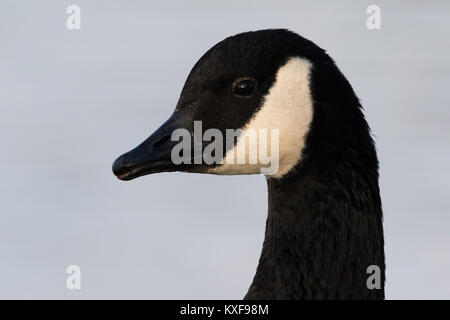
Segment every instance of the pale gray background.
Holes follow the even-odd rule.
[[[265,178],[261,176],[223,177],[177,173],[153,175],[126,183],[118,181],[111,173],[111,164],[115,158],[144,139],[171,114],[188,72],[200,56],[210,47],[227,36],[244,31],[275,27],[286,27],[312,40],[327,50],[348,78],[361,99],[375,135],[381,163],[381,186],[384,209],[387,264],[387,298],[450,298],[450,166],[449,53],[450,1],[225,1],[167,1],[152,5],[147,1],[1,1],[0,8],[0,247],[0,298],[242,298],[250,284],[256,268],[263,240],[267,206]],[[382,6],[382,31],[369,31],[366,27],[366,7],[373,3]],[[66,290],[66,266],[77,263],[82,269],[82,291]],[[65,9],[70,4],[79,4],[82,11],[82,30],[67,31]]]

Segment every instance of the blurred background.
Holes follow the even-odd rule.
[[[216,42],[239,32],[268,28],[289,28],[326,49],[352,84],[364,107],[376,140],[381,166],[381,188],[384,211],[387,272],[386,295],[388,299],[450,298],[450,108],[450,64],[449,59],[450,1],[282,1],[168,1],[157,3],[145,1],[21,1],[3,0],[0,5],[0,245],[0,298],[57,298],[242,299],[252,281],[262,246],[267,208],[266,182],[263,176],[241,176],[227,177],[174,173],[157,174],[128,182],[117,181],[110,170],[113,160],[139,143],[168,118],[174,108],[184,81],[197,59]],[[66,267],[73,264],[81,266],[82,290],[67,290]],[[66,9],[71,3],[81,7],[81,30],[68,30]],[[381,7],[381,30],[368,30],[366,8],[372,4]]]

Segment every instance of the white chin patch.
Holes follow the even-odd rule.
[[[269,177],[278,178],[286,174],[300,161],[306,138],[313,116],[312,99],[310,89],[310,73],[312,65],[308,60],[296,57],[288,60],[277,72],[275,82],[264,98],[262,107],[243,128],[235,146],[227,152],[221,165],[212,169],[210,173],[223,175],[252,174],[264,173]],[[251,144],[257,140],[257,147]],[[241,160],[245,154],[245,163]],[[264,154],[269,155],[264,158]]]

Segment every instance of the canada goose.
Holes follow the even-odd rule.
[[[173,171],[219,174],[246,174],[259,173],[264,166],[261,162],[250,164],[229,164],[226,160],[245,139],[241,138],[252,128],[279,129],[278,170],[267,177],[269,203],[265,237],[257,271],[245,299],[384,299],[385,270],[382,213],[378,182],[378,162],[375,147],[359,101],[350,84],[325,51],[310,41],[286,29],[271,29],[238,34],[221,41],[206,52],[194,66],[186,81],[173,114],[162,126],[140,145],[119,157],[113,164],[113,172],[120,180],[128,180],[148,174]],[[223,163],[207,164],[195,158],[193,153],[189,152],[187,163],[175,164],[171,159],[171,151],[177,143],[171,136],[175,129],[185,128],[192,136],[196,120],[201,121],[204,130],[215,128],[225,136],[227,129],[242,129],[241,135],[230,145],[224,145]],[[372,265],[379,266],[381,286],[369,289],[367,268]]]

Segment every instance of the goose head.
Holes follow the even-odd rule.
[[[148,174],[161,172],[178,171],[219,174],[249,174],[264,173],[271,177],[281,177],[291,170],[299,163],[313,116],[313,100],[310,83],[314,67],[314,60],[321,56],[327,61],[326,53],[311,42],[290,31],[280,29],[242,33],[228,38],[218,43],[204,54],[195,65],[187,78],[174,111],[168,120],[147,139],[135,148],[119,157],[113,164],[113,172],[119,179],[128,180]],[[264,161],[260,157],[260,147],[265,148],[268,158]],[[249,144],[252,137],[259,146],[253,149]],[[191,140],[184,143],[185,148],[181,151],[180,140]],[[174,161],[173,155],[182,156],[182,161]],[[204,159],[207,153],[213,159],[208,161]],[[214,141],[214,146],[206,147]],[[239,160],[239,156],[246,157]]]
[[[324,50],[305,38],[285,29],[272,29],[238,34],[221,41],[205,53],[194,66],[187,78],[174,111],[167,121],[140,145],[119,157],[113,164],[113,172],[120,180],[130,180],[147,174],[176,171],[225,175],[255,174],[262,173],[267,176],[269,200],[266,234],[257,272],[245,298],[252,299],[306,299],[331,298],[382,299],[384,295],[384,260],[382,214],[378,183],[378,162],[374,144],[359,101],[350,84]],[[369,290],[366,284],[366,267],[377,265],[381,273],[379,290]]]

